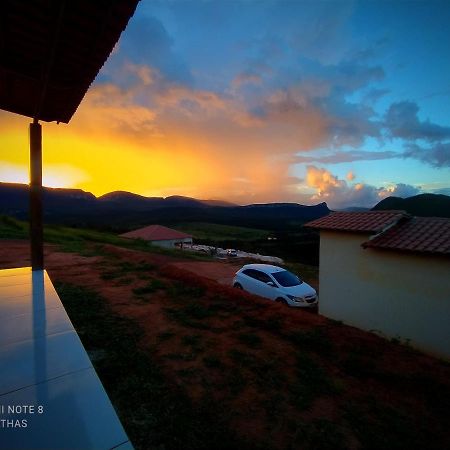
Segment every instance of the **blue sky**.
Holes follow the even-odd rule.
[[[49,152],[48,166],[60,164],[59,155],[79,178],[71,184],[100,194],[108,190],[125,189],[145,195],[189,195],[202,198],[220,198],[241,203],[287,201],[309,204],[327,201],[331,207],[372,206],[387,195],[409,196],[423,192],[450,193],[450,1],[212,1],[194,0],[172,1],[142,0],[115,50],[100,73],[70,126],[82,137],[86,148],[98,138],[96,149],[112,167],[130,166],[130,176],[121,179],[112,175],[114,170],[100,172],[96,167],[88,166],[89,158],[71,161],[73,153]],[[104,136],[112,137],[122,146],[111,153]],[[142,175],[137,166],[148,167],[147,175]],[[93,124],[99,136],[93,137]]]
[[[324,169],[336,178],[329,183],[325,179],[304,183],[302,192],[314,192],[316,198],[322,197],[338,204],[345,204],[348,190],[363,183],[379,190],[383,188],[393,190],[399,184],[407,195],[424,191],[448,193],[450,186],[450,62],[448,46],[450,39],[450,3],[433,1],[330,2],[280,1],[218,1],[147,2],[143,0],[124,40],[122,51],[137,63],[147,64],[161,72],[166,79],[190,88],[214,92],[220,96],[239,97],[246,105],[248,114],[257,119],[282,121],[284,116],[276,117],[280,109],[286,111],[285,121],[293,120],[295,126],[302,127],[302,114],[296,115],[295,109],[321,114],[330,122],[319,132],[327,135],[309,139],[300,133],[296,152],[295,136],[286,142],[286,148],[273,147],[272,151],[300,161],[289,165],[289,175],[305,181],[311,168]],[[322,157],[334,155],[337,159],[346,151],[349,161],[335,163]],[[148,39],[141,45],[135,45],[137,36]],[[375,197],[359,198],[365,204]]]

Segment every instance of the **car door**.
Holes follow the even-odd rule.
[[[270,282],[273,283],[273,281],[269,275],[259,270],[255,270],[254,276],[256,277],[255,288],[255,294],[260,296],[274,300],[276,297],[276,288],[266,283]]]
[[[271,287],[266,285],[266,281],[268,281],[271,279],[267,275],[259,270],[253,269],[247,269],[242,272],[245,277],[242,277],[241,281],[242,287],[247,291],[253,294],[258,295],[262,297],[270,298],[269,292],[267,288]]]
[[[253,294],[257,294],[259,282],[257,278],[257,271],[252,269],[247,269],[242,272],[242,276],[239,278],[239,282],[240,282],[244,290],[245,290]]]

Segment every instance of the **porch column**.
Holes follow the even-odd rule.
[[[29,210],[31,254],[31,260],[32,270],[41,270],[44,268],[43,245],[43,222],[42,199],[43,190],[42,187],[42,131],[41,126],[36,119],[29,125],[30,141],[30,185]]]

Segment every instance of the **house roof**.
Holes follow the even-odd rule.
[[[434,254],[450,255],[450,219],[430,217],[414,217],[407,214],[403,211],[368,211],[366,212],[334,212],[325,217],[309,222],[306,226],[325,230],[346,231],[360,233],[367,233],[374,236],[360,245],[365,248],[374,248]]]
[[[0,33],[0,109],[45,121],[57,121],[68,123],[100,69],[110,54],[136,8],[138,0],[88,0],[66,1],[29,0],[1,2],[0,10],[1,22]]]
[[[121,237],[138,239],[142,239],[150,241],[172,240],[188,238],[192,238],[192,236],[188,234],[163,226],[159,225],[151,225],[140,229],[125,233],[120,235]]]
[[[442,218],[413,217],[394,226],[361,245],[365,248],[376,248],[438,254],[450,255],[450,219]]]
[[[378,233],[395,224],[401,219],[409,217],[404,211],[395,211],[378,211],[356,212],[334,212],[326,216],[307,223],[306,226],[309,227],[327,230],[346,231],[370,233]]]

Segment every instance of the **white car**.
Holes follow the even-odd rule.
[[[248,292],[275,301],[284,303],[294,307],[313,307],[317,305],[318,299],[316,291],[309,285],[292,273],[278,266],[263,264],[249,264],[244,266],[234,275],[233,284],[235,288],[243,289]]]

